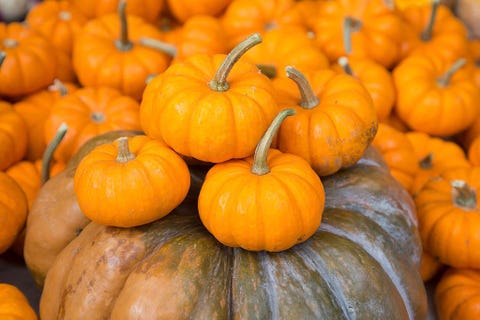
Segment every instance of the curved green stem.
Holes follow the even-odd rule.
[[[437,79],[437,84],[441,87],[445,87],[449,85],[451,77],[453,76],[455,72],[462,68],[466,63],[468,61],[464,58],[461,58],[454,62],[450,68],[446,71],[444,75]]]
[[[139,45],[140,44],[147,47],[155,49],[164,53],[173,58],[176,57],[177,53],[177,48],[174,46],[165,42],[159,40],[146,37],[142,37],[139,41]]]
[[[301,95],[301,100],[299,104],[302,107],[306,109],[311,109],[315,107],[319,104],[319,100],[308,81],[303,74],[292,66],[288,66],[285,68],[287,77],[291,79],[297,84],[299,91]]]
[[[116,159],[116,161],[121,163],[125,163],[131,160],[135,159],[135,154],[133,154],[130,150],[128,142],[128,137],[121,137],[117,139],[118,145],[118,153]]]
[[[115,42],[117,48],[121,51],[129,51],[133,47],[133,43],[129,40],[128,31],[128,27],[126,11],[126,0],[123,0],[119,1],[117,10],[120,21],[120,39]]]
[[[48,85],[48,90],[53,91],[58,91],[60,96],[64,96],[69,93],[68,92],[67,88],[65,86],[62,81],[58,79],[54,79],[53,84],[49,86]]]
[[[267,161],[268,152],[274,137],[277,132],[283,121],[287,116],[293,115],[297,112],[293,109],[284,109],[278,113],[262,137],[257,145],[254,155],[253,164],[251,168],[251,173],[258,175],[263,175],[269,173],[270,171]]]
[[[419,164],[420,168],[427,170],[431,170],[433,167],[433,153],[429,153],[429,154],[419,161]]]
[[[53,155],[58,146],[61,142],[67,132],[68,128],[67,124],[64,122],[62,122],[55,135],[46,148],[44,152],[42,157],[41,176],[41,183],[42,185],[47,182],[50,178],[50,169]]]
[[[452,193],[454,204],[457,206],[462,207],[468,209],[477,209],[477,199],[476,194],[474,189],[470,188],[466,182],[462,180],[454,180],[450,182],[453,189]]]
[[[432,8],[429,20],[427,25],[425,29],[421,34],[420,36],[421,40],[426,42],[431,40],[432,35],[438,8],[440,3],[440,0],[433,0],[432,3]]]
[[[354,74],[348,59],[346,56],[343,56],[338,59],[338,64],[341,66],[345,73],[351,76],[354,76]]]
[[[231,70],[236,62],[240,59],[242,55],[246,52],[252,47],[262,42],[262,39],[259,33],[255,33],[244,40],[237,45],[226,57],[223,61],[216,73],[214,79],[210,81],[209,86],[212,90],[217,91],[226,91],[229,89],[229,85],[226,79]]]
[[[352,18],[353,17],[347,17],[344,19],[343,28],[343,40],[346,54],[350,54],[352,50],[351,45],[351,39],[352,33],[357,31],[361,29],[362,23],[360,20]]]

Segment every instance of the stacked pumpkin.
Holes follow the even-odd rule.
[[[4,169],[16,182],[24,205],[3,247],[23,248],[21,231],[27,217],[24,256],[35,279],[43,288],[41,317],[94,318],[104,313],[125,317],[140,309],[144,319],[151,310],[168,318],[194,316],[214,318],[233,311],[244,317],[267,318],[276,317],[301,318],[361,315],[394,318],[425,318],[426,310],[425,292],[417,271],[426,282],[448,267],[478,269],[470,235],[465,248],[441,239],[450,237],[450,228],[431,221],[447,213],[430,208],[443,187],[450,196],[450,204],[464,215],[476,210],[475,142],[478,135],[478,84],[472,80],[478,71],[478,40],[468,39],[465,25],[439,2],[394,7],[385,1],[280,1],[224,0],[203,2],[169,1],[42,1],[28,12],[24,24],[2,24],[5,59],[0,71],[0,93],[23,127],[15,129],[15,144],[6,148]],[[13,59],[31,53],[35,46],[35,58]],[[449,315],[438,298],[439,314]],[[114,273],[107,270],[116,260]],[[148,295],[163,297],[152,302]],[[370,145],[383,154],[380,159]],[[91,289],[92,284],[107,292]]]

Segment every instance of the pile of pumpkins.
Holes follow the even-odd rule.
[[[39,314],[41,319],[181,319],[188,318],[309,319],[332,318],[425,319],[429,316],[425,283],[435,280],[434,305],[438,319],[472,319],[480,317],[478,295],[480,284],[480,221],[476,190],[480,190],[480,37],[472,19],[460,16],[460,7],[476,1],[295,0],[217,0],[213,1],[163,0],[46,0],[30,6],[21,21],[0,22],[0,254],[10,250],[22,256],[34,279],[42,289]],[[37,316],[20,291],[8,284],[0,284],[0,294],[12,300],[0,299],[0,312],[34,320]]]

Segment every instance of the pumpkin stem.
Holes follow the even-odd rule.
[[[462,180],[451,180],[452,191],[453,203],[457,206],[468,209],[477,209],[477,200],[476,193],[474,189],[470,188],[466,182]]]
[[[58,18],[63,21],[70,21],[72,18],[71,12],[67,11],[60,11],[58,14]]]
[[[293,80],[297,85],[299,89],[301,96],[301,100],[299,104],[302,107],[306,109],[311,109],[319,104],[319,100],[308,81],[302,73],[298,70],[291,66],[288,66],[285,68],[287,77]]]
[[[91,116],[92,121],[93,121],[98,124],[99,123],[103,123],[105,120],[105,115],[103,113],[99,112],[92,112],[90,118]]]
[[[343,25],[343,38],[345,50],[346,54],[350,54],[352,50],[351,45],[351,39],[352,33],[358,31],[362,27],[362,23],[360,20],[350,17],[345,17]]]
[[[426,42],[431,40],[432,35],[438,8],[440,3],[440,0],[433,0],[432,3],[432,8],[429,20],[426,29],[422,32],[420,36],[421,40]]]
[[[437,84],[441,87],[445,87],[449,85],[450,80],[454,73],[463,67],[466,63],[467,62],[465,58],[460,58],[452,64],[452,66],[445,72],[443,76],[442,76],[437,79]]]
[[[293,115],[296,113],[295,109],[285,109],[280,111],[269,126],[257,145],[254,155],[253,164],[251,168],[251,173],[258,175],[263,175],[269,173],[270,171],[267,161],[268,152],[274,137],[283,121],[287,116]]]
[[[53,84],[52,84],[48,86],[48,90],[53,91],[58,91],[60,96],[64,96],[69,93],[66,87],[61,80],[57,79],[54,79]]]
[[[135,159],[135,154],[133,154],[130,150],[128,142],[128,137],[121,137],[117,139],[118,143],[118,153],[116,159],[116,161],[121,163],[125,163],[131,160]]]
[[[47,182],[50,178],[50,169],[53,155],[58,146],[61,142],[67,132],[68,128],[67,124],[64,122],[62,122],[55,135],[48,145],[46,147],[42,156],[41,175],[41,183],[42,185]]]
[[[354,74],[348,59],[346,56],[343,56],[338,59],[338,63],[343,69],[345,73],[351,76],[354,76]]]
[[[241,57],[245,53],[252,47],[262,42],[262,39],[259,33],[254,33],[246,39],[241,42],[235,47],[232,50],[225,58],[216,73],[214,79],[210,81],[209,86],[212,90],[217,91],[226,91],[229,89],[229,85],[226,79],[234,65]]]
[[[165,42],[158,40],[146,37],[142,37],[139,41],[139,45],[140,44],[147,47],[155,49],[164,53],[173,58],[177,55],[177,48],[174,46]]]
[[[264,64],[256,64],[257,68],[260,69],[261,72],[269,78],[272,79],[276,77],[277,75],[277,69],[274,65]]]
[[[419,161],[419,166],[423,169],[429,170],[433,168],[433,153],[429,153],[428,155],[423,158],[423,159]]]
[[[133,43],[129,40],[128,31],[128,27],[126,11],[126,0],[121,0],[118,4],[118,8],[117,10],[120,21],[120,39],[115,42],[117,48],[121,51],[129,51],[133,47]]]
[[[6,55],[5,51],[0,51],[0,66],[2,65],[6,57]]]

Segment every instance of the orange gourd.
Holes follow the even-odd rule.
[[[470,126],[480,112],[477,103],[480,98],[480,90],[472,80],[471,68],[463,67],[467,60],[461,59],[453,63],[440,56],[424,54],[426,55],[413,55],[403,60],[393,71],[393,77],[397,92],[397,102],[395,109],[398,115],[412,130],[424,132],[431,135],[442,136],[454,135]]]
[[[473,68],[474,78],[473,76],[474,81],[479,88],[480,86],[480,39],[470,39],[468,43],[469,55],[467,56],[471,59],[472,63],[471,64]]]
[[[285,77],[274,79],[274,85],[277,90],[277,98],[281,107],[292,107],[297,111],[294,116],[285,119],[278,133],[277,148],[283,152],[295,154],[307,160],[317,173],[322,176],[332,174],[343,168],[347,168],[360,159],[376,134],[378,122],[372,99],[365,87],[354,77],[328,69],[313,71],[303,74],[291,67],[287,67],[287,74],[289,78]]]
[[[198,54],[172,64],[167,70],[150,81],[145,90],[140,109],[141,127],[148,136],[163,141],[181,155],[206,162],[221,162],[234,158],[242,158],[253,154],[256,144],[279,110],[274,97],[275,92],[271,81],[259,71],[255,65],[240,58],[249,48],[261,42],[259,35],[254,34],[239,45],[227,55],[219,55]]]
[[[123,137],[118,139],[112,144],[105,144],[98,146],[82,159],[75,172],[74,179],[74,191],[80,208],[86,217],[99,224],[121,227],[131,227],[145,224],[161,218],[167,215],[183,201],[187,194],[190,184],[189,170],[183,159],[171,149],[162,143],[142,135],[132,137]]]
[[[422,241],[423,248],[442,263],[449,266],[460,268],[480,268],[480,253],[477,249],[480,245],[480,239],[477,235],[480,227],[480,218],[477,200],[477,192],[480,188],[480,167],[465,167],[445,170],[437,177],[428,181],[414,198],[419,222],[419,230]]]
[[[67,124],[69,129],[64,138],[57,148],[54,155],[55,160],[66,163],[77,150],[89,139],[101,133],[114,130],[140,130],[139,113],[138,115],[139,103],[131,97],[124,95],[120,92],[112,88],[104,87],[84,87],[66,95],[56,101],[53,105],[49,115],[44,124],[44,136],[46,141],[51,141],[60,126],[64,121]]]
[[[28,205],[26,196],[22,189],[15,181],[15,180],[4,172],[0,171],[0,226],[1,224],[0,233],[0,254],[4,253],[13,243],[24,226],[27,216]],[[3,302],[0,298],[0,303]]]
[[[37,320],[38,318],[35,312],[29,302],[26,296],[15,286],[10,284],[4,283],[0,283],[0,318],[7,320],[11,319],[14,320],[16,319],[21,320]]]
[[[27,142],[28,138],[27,133],[27,127],[23,119],[20,114],[16,112],[10,104],[0,100],[0,170],[4,170],[15,163],[21,160],[25,156],[27,148]]]
[[[218,16],[228,7],[232,0],[166,0],[168,11],[175,19],[182,23],[193,17],[197,15],[201,15]]]
[[[320,224],[325,203],[325,194],[322,182],[306,161],[300,157],[270,148],[273,136],[285,117],[294,113],[292,108],[280,112],[258,144],[255,155],[244,159],[232,160],[214,165],[207,173],[198,198],[198,210],[202,222],[210,233],[224,245],[241,248],[252,251],[282,251],[307,240],[317,229]]]
[[[144,38],[160,41],[163,35],[157,27],[146,22],[141,17],[125,14],[125,2],[121,2],[118,12],[102,16],[89,21],[77,35],[73,47],[73,66],[80,83],[84,86],[106,86],[114,88],[139,101],[146,86],[145,82],[150,75],[163,72],[170,63],[171,56],[142,42]]]
[[[430,254],[424,250],[422,252],[420,264],[420,273],[421,277],[424,282],[427,282],[433,279],[443,270],[445,266],[434,257]]]

